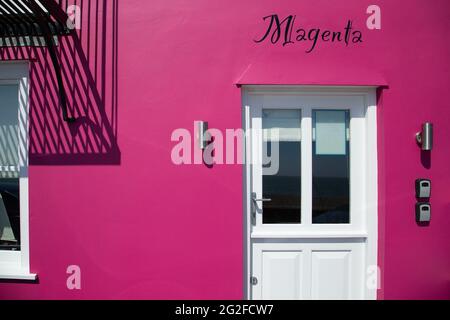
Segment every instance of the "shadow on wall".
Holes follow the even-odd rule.
[[[68,113],[77,119],[74,123],[63,122],[57,83],[50,57],[46,48],[30,47],[0,48],[0,60],[32,59],[30,74],[30,136],[29,157],[31,165],[119,165],[122,157],[117,143],[118,129],[118,21],[118,0],[58,0],[60,7],[67,12],[67,6],[76,5],[81,9],[81,28],[68,36],[60,38],[57,52],[67,97]]]

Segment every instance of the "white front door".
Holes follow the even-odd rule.
[[[287,88],[281,89],[250,87],[244,89],[244,106],[247,133],[246,150],[247,249],[248,253],[247,267],[249,279],[248,297],[256,299],[376,299],[377,274],[376,261],[377,206],[376,181],[376,122],[375,89],[367,88]]]

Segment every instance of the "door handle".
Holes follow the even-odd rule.
[[[263,198],[261,199],[253,199],[253,201],[258,202],[269,202],[273,200],[269,198]]]
[[[252,194],[252,200],[255,202],[269,202],[273,200],[269,198],[264,198],[258,199],[256,198],[256,194],[254,191]]]
[[[252,224],[256,224],[256,214],[258,207],[257,203],[260,202],[269,202],[273,200],[269,198],[263,198],[259,199],[257,198],[257,194],[254,192],[252,192],[252,198],[251,196],[252,203],[251,208],[252,206]]]

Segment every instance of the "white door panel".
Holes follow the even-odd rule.
[[[274,242],[253,243],[253,276],[257,279],[257,283],[253,286],[253,299],[278,300],[302,300],[317,299],[322,300],[363,299],[364,269],[363,258],[364,242],[353,242],[329,243],[321,241],[307,241],[297,240],[293,243]]]
[[[262,299],[302,299],[303,297],[301,291],[303,283],[302,279],[303,271],[303,255],[302,251],[262,251],[262,266],[263,273],[261,277],[262,285]]]
[[[341,251],[313,251],[311,256],[312,258],[312,286],[311,293],[313,299],[327,300],[332,299],[350,299],[351,277],[351,267],[352,251],[346,250]]]

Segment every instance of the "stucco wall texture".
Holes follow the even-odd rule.
[[[450,299],[450,92],[450,2],[445,0],[377,1],[348,0],[344,1],[310,0],[162,1],[129,0],[125,1],[81,1],[82,25],[75,39],[62,39],[58,49],[71,109],[80,119],[70,126],[63,122],[58,107],[57,87],[47,50],[37,48],[0,49],[0,60],[31,59],[30,168],[30,269],[40,277],[37,283],[0,282],[0,299],[123,299],[243,299],[243,169],[241,165],[174,165],[171,160],[171,132],[179,127],[193,131],[193,120],[207,120],[211,128],[242,128],[241,91],[236,82],[259,84],[385,85],[379,92],[378,102],[379,230],[378,254],[381,273],[380,299]],[[349,19],[362,34],[363,43],[351,44],[319,41],[312,52],[306,53],[310,43],[298,42],[287,45],[255,42],[267,29],[263,17],[271,14],[296,15],[296,26],[307,29],[316,28],[342,31]],[[432,220],[429,226],[419,226],[414,219],[414,180],[420,176],[432,179]],[[424,121],[434,122],[435,144],[430,156],[421,152],[415,141],[415,135]],[[67,290],[66,267],[79,264],[82,274],[82,290]],[[379,5],[382,15],[381,30],[368,30],[366,8],[372,4]]]

